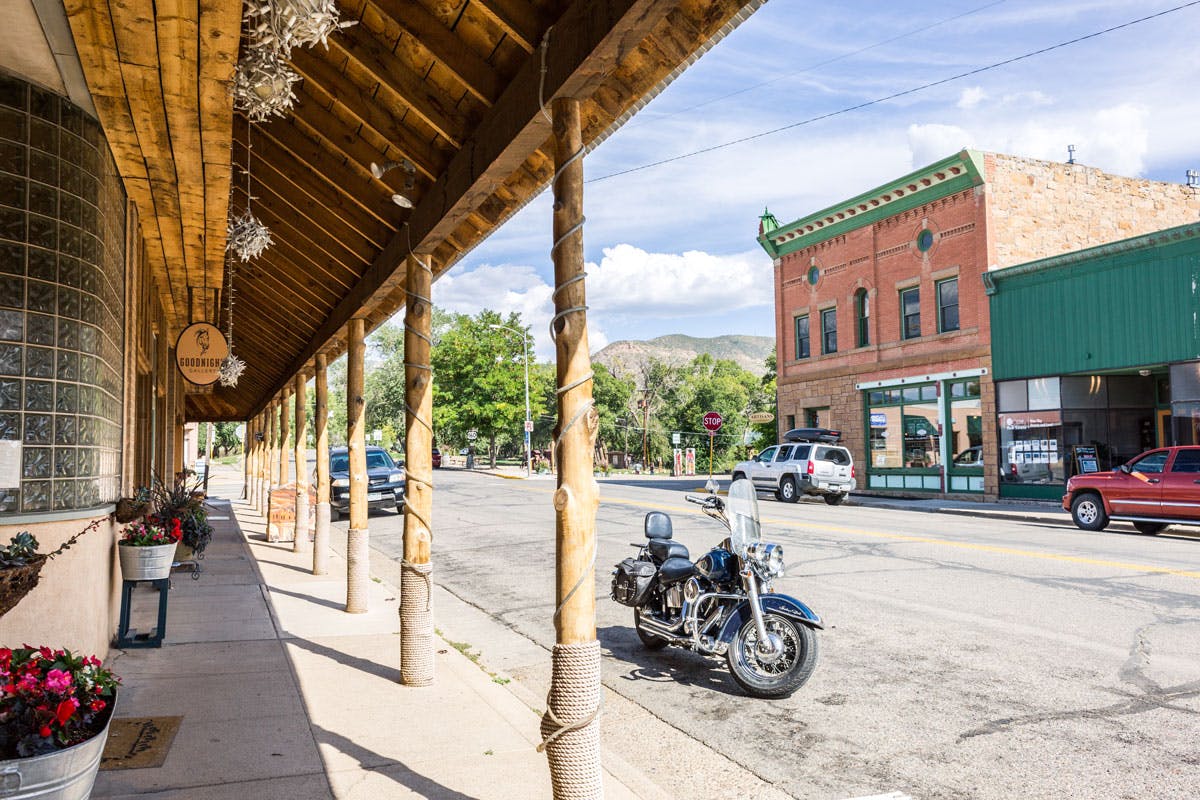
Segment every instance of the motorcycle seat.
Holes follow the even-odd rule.
[[[691,577],[695,571],[695,565],[686,557],[672,557],[665,560],[659,568],[659,581],[665,585],[673,584]]]
[[[690,561],[690,556],[686,546],[681,543],[666,539],[654,538],[649,541],[648,546],[652,559],[660,564],[672,558],[681,558]]]
[[[645,514],[644,527],[645,537],[652,540],[671,540],[673,533],[673,528],[671,519],[667,514],[657,511],[653,511]]]

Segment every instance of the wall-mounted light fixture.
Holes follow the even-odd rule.
[[[381,179],[386,173],[395,168],[401,168],[405,173],[405,182],[403,192],[393,194],[391,198],[398,207],[411,209],[413,205],[412,192],[415,186],[415,166],[404,158],[397,161],[388,161],[381,165],[374,162],[370,163],[370,170],[375,179]]]

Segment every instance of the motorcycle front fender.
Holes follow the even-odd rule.
[[[824,627],[820,617],[802,602],[787,595],[769,594],[760,597],[764,613],[773,613],[788,617],[815,629],[823,629]],[[749,599],[741,602],[733,611],[720,632],[718,640],[728,644],[745,623],[752,618]]]

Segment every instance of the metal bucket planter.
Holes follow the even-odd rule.
[[[7,800],[87,800],[91,794],[108,734],[109,726],[116,700],[111,701],[108,721],[100,733],[84,742],[65,749],[38,756],[9,760],[0,760],[0,798]]]
[[[125,580],[156,580],[169,577],[176,550],[176,542],[164,545],[138,546],[119,544],[118,551],[122,575]]]

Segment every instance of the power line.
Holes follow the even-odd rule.
[[[732,92],[712,98],[684,108],[647,117],[644,124],[652,124],[661,120],[692,111],[799,75],[807,73],[900,40],[918,33],[924,33],[941,26],[965,17],[970,16],[1005,2],[1008,0],[995,0],[984,5],[905,32],[889,38],[808,66],[802,69],[782,74],[768,80],[742,88]],[[634,127],[639,124],[636,117],[629,127]]]
[[[586,183],[593,183],[660,166],[726,148],[873,106],[882,103],[1025,60],[1167,15],[1200,4],[1200,0],[1192,1],[1111,27],[951,76],[837,110],[779,127],[664,159],[621,170],[587,180]]]

